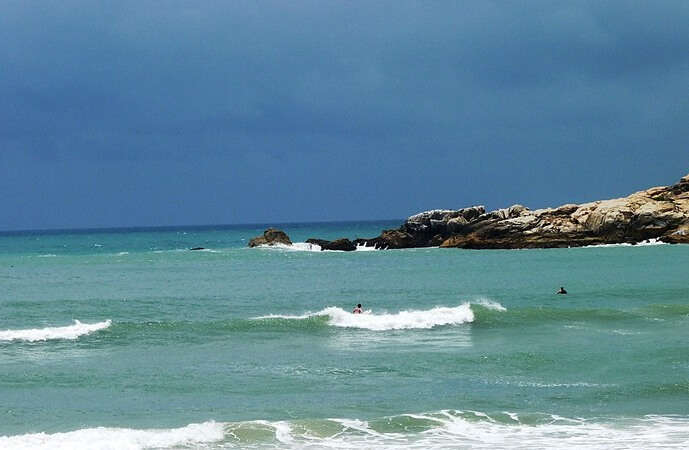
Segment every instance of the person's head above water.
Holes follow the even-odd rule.
[[[361,308],[363,306],[361,304],[357,304],[357,308]]]

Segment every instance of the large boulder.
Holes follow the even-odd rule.
[[[343,238],[331,241],[320,239],[311,238],[306,240],[306,243],[312,244],[320,246],[321,251],[325,250],[348,251],[352,251],[356,250],[356,245],[347,238]]]
[[[258,236],[250,240],[249,247],[255,247],[265,245],[272,246],[278,244],[289,245],[293,245],[288,235],[284,231],[277,229],[269,228],[264,231],[263,236]]]
[[[341,238],[343,239],[338,239],[321,246],[321,250],[329,250],[348,251],[352,251],[356,250],[356,245],[346,238]]]

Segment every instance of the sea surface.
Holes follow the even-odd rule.
[[[277,248],[247,248],[248,239],[261,234],[266,225],[0,233],[0,449],[287,448],[675,448],[689,448],[689,246],[647,245],[531,250],[464,250],[435,248],[379,251],[321,252],[303,243],[307,238],[372,237],[401,221],[280,225],[297,245]],[[359,302],[367,313],[355,316],[350,312]],[[563,285],[570,294],[554,294]]]

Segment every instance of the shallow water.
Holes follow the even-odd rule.
[[[402,445],[419,448],[480,447],[686,447],[689,443],[689,275],[689,247],[668,245],[532,250],[488,251],[440,249],[340,252],[315,252],[302,245],[291,249],[248,249],[245,244],[265,227],[264,226],[0,234],[0,417],[0,448],[70,447],[105,448],[233,447],[388,448]],[[398,223],[289,224],[282,227],[298,243],[308,238],[369,237]],[[357,317],[347,312],[359,302],[368,313]],[[553,294],[563,284],[569,292],[567,297]],[[206,251],[188,251],[201,245]]]

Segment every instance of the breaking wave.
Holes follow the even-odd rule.
[[[191,424],[181,428],[142,430],[122,428],[108,428],[102,427],[82,429],[68,432],[50,434],[44,433],[36,433],[13,436],[0,437],[0,448],[13,450],[26,449],[53,449],[57,448],[72,449],[110,449],[114,450],[127,449],[174,448],[190,446],[194,448],[200,444],[220,441],[224,439],[224,425],[210,421],[199,424]]]
[[[58,327],[49,327],[37,329],[25,329],[0,331],[0,341],[8,341],[19,340],[31,342],[60,339],[76,339],[83,335],[107,328],[111,325],[111,320],[90,324],[85,324],[75,320],[73,325]]]
[[[437,326],[454,325],[473,322],[475,317],[470,303],[465,303],[455,307],[437,307],[427,310],[406,310],[395,313],[375,313],[368,311],[362,314],[355,314],[338,307],[329,307],[315,313],[309,313],[297,316],[283,315],[269,315],[255,318],[265,320],[302,320],[326,316],[328,325],[339,327],[365,329],[377,331],[407,329],[429,329]],[[506,311],[499,303],[483,300],[478,303],[485,308],[500,311]]]
[[[458,448],[499,449],[566,448],[584,449],[605,448],[612,449],[685,448],[689,440],[689,418],[682,416],[646,416],[638,418],[575,419],[546,414],[520,414],[509,412],[489,414],[477,411],[444,410],[431,413],[405,414],[368,420],[350,419],[326,419],[279,421],[256,421],[220,423],[212,421],[171,429],[142,430],[122,428],[90,428],[55,434],[39,433],[0,437],[0,447],[12,450],[23,449],[74,448],[105,449],[190,448],[224,449],[233,448],[324,449],[328,448],[371,449],[413,448],[420,449]]]

